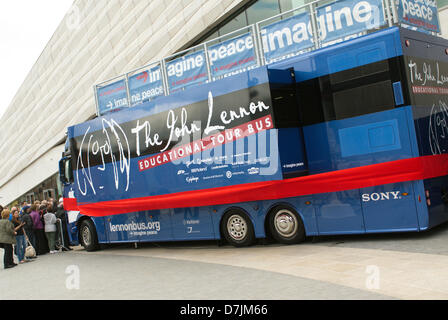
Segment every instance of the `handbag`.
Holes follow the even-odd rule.
[[[36,257],[36,253],[35,249],[32,245],[25,231],[24,232],[26,238],[27,244],[27,246],[25,250],[25,257],[27,258],[31,258]]]
[[[34,248],[30,242],[31,241],[27,240],[27,246],[25,250],[25,257],[28,258],[32,258],[36,256],[36,252]]]

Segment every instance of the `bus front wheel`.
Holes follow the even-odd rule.
[[[87,251],[94,251],[98,249],[99,248],[97,235],[95,227],[92,221],[87,219],[81,222],[81,225],[79,231],[79,236],[81,244],[86,250]]]
[[[221,224],[221,232],[224,237],[228,243],[236,247],[245,247],[254,244],[255,240],[255,235],[254,228],[250,219],[242,210],[234,209],[228,212],[223,216]]]
[[[268,224],[270,233],[275,240],[280,243],[285,244],[295,244],[301,242],[305,239],[305,229],[302,221],[300,217],[297,212],[293,209],[289,207],[284,205],[280,205],[275,208],[270,212]]]

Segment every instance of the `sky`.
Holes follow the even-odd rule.
[[[73,0],[0,0],[0,70],[1,74],[0,79],[0,118],[1,118],[28,74],[62,20],[73,4]]]

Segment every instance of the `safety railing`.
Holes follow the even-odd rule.
[[[395,0],[342,0],[336,1],[316,0],[245,27],[174,54],[127,73],[94,86],[97,114],[101,115],[107,112],[137,105],[191,86],[218,80],[233,74],[275,62],[352,38],[360,36],[377,29],[397,25],[403,25]]]

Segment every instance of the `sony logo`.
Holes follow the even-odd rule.
[[[399,197],[400,191],[392,191],[390,192],[373,193],[369,194],[362,194],[362,201],[364,202],[375,201],[392,200],[396,200],[401,199],[400,195]]]

